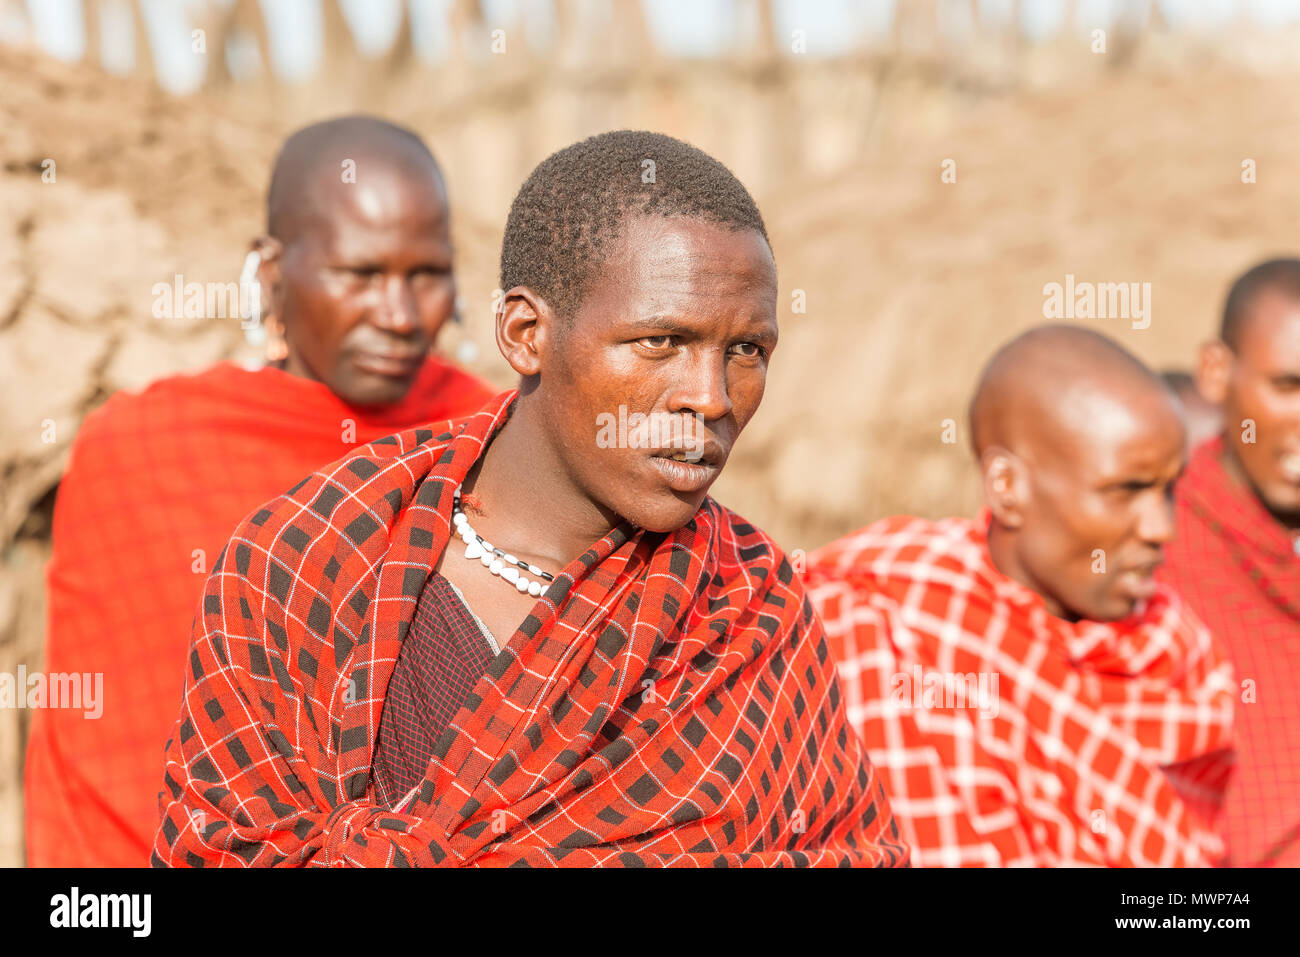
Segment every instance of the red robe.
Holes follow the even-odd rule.
[[[1300,866],[1300,690],[1300,559],[1286,530],[1264,509],[1255,496],[1230,478],[1220,462],[1222,439],[1213,439],[1196,449],[1176,490],[1177,530],[1163,573],[1215,635],[1234,664],[1240,686],[1236,695],[1237,763],[1226,797],[1223,822],[1230,863],[1236,866]]]
[[[847,689],[850,718],[880,773],[914,863],[921,866],[1182,866],[1211,864],[1222,851],[1212,826],[1231,761],[1232,671],[1203,627],[1166,587],[1122,622],[1066,621],[1051,615],[1040,596],[998,571],[988,554],[988,510],[977,519],[926,520],[904,517],[882,520],[810,556],[809,593],[822,616]]]
[[[163,748],[180,704],[190,631],[208,573],[235,525],[262,503],[352,447],[401,428],[468,414],[494,394],[489,385],[433,358],[401,402],[372,412],[349,407],[324,385],[268,367],[254,371],[224,362],[198,374],[166,378],[137,393],[117,393],[84,420],[55,503],[52,559],[48,571],[48,627],[44,672],[103,673],[102,717],[89,718],[80,710],[34,710],[25,779],[28,863],[35,866],[146,866],[157,827]]]
[[[681,530],[657,534],[620,524],[560,572],[487,670],[438,741],[422,780],[399,812],[376,801],[371,762],[388,686],[426,581],[449,539],[453,495],[507,415],[511,391],[445,432],[421,429],[389,436],[317,472],[239,525],[208,582],[187,666],[185,696],[167,754],[155,864],[178,866],[646,866],[891,865],[907,861],[889,806],[851,728],[822,629],[789,562],[768,537],[709,499]]]

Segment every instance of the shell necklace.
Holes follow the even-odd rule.
[[[492,574],[512,584],[518,591],[538,598],[547,587],[543,582],[549,583],[555,581],[555,576],[530,563],[524,561],[485,540],[472,527],[461,506],[460,488],[456,488],[453,501],[452,526],[455,532],[466,545],[464,556],[466,560],[477,560]],[[524,572],[536,577],[532,580],[525,578]]]

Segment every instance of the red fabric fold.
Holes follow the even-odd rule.
[[[378,410],[348,407],[324,385],[269,368],[252,371],[226,362],[197,374],[166,378],[137,393],[118,393],[87,417],[77,436],[55,506],[53,552],[48,571],[48,628],[44,671],[103,674],[103,715],[96,720],[74,710],[34,711],[25,785],[28,862],[35,866],[146,866],[158,822],[157,800],[163,750],[180,702],[190,630],[208,573],[236,524],[264,502],[357,445],[399,429],[469,414],[495,394],[486,383],[432,358],[402,402]]]
[[[824,636],[789,563],[767,537],[709,499],[684,528],[662,536],[618,526],[565,569],[536,604],[441,737],[418,793],[401,814],[376,807],[369,773],[388,682],[422,589],[448,539],[453,494],[507,414],[514,393],[507,393],[450,432],[416,430],[385,438],[320,471],[239,526],[209,581],[193,641],[182,710],[168,749],[154,863],[172,865],[456,866],[657,865],[704,866],[899,864],[908,860],[880,786],[849,727]]]

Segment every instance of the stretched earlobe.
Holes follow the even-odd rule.
[[[1196,374],[1196,389],[1206,401],[1219,406],[1226,400],[1234,356],[1230,347],[1221,340],[1215,339],[1202,344],[1199,352]]]
[[[985,450],[981,457],[980,464],[983,476],[984,494],[987,505],[999,523],[1010,528],[1017,528],[1021,525],[1027,492],[1027,484],[1023,462],[1015,454],[1000,446],[994,446]]]

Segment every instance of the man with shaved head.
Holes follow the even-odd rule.
[[[91,719],[78,710],[35,710],[27,761],[26,814],[29,864],[41,866],[146,866],[157,825],[157,794],[166,739],[180,699],[189,633],[207,575],[232,528],[264,501],[354,446],[402,428],[468,413],[491,397],[492,389],[430,354],[439,330],[452,315],[455,296],[446,188],[434,156],[413,132],[374,118],[357,115],[316,124],[289,136],[275,164],[267,204],[267,234],[253,242],[268,362],[256,368],[225,362],[203,371],[164,379],[137,393],[120,393],[89,415],[80,430],[56,502],[48,594],[47,672],[102,675],[102,715]]]
[[[1049,325],[1023,334],[999,350],[983,373],[970,408],[971,435],[987,505],[976,519],[886,518],[810,556],[810,596],[821,613],[848,689],[850,716],[881,773],[914,863],[926,866],[1205,865],[1221,853],[1212,826],[1230,757],[1231,673],[1206,631],[1153,575],[1174,530],[1170,491],[1184,464],[1185,435],[1176,401],[1158,377],[1113,341],[1083,328]]]
[[[1198,390],[1224,410],[1220,434],[1195,450],[1177,493],[1178,533],[1164,573],[1225,647],[1237,672],[1237,763],[1226,798],[1223,821],[1230,862],[1238,866],[1300,866],[1300,659],[1300,414],[1300,259],[1276,259],[1259,264],[1237,279],[1228,294],[1218,338],[1202,347],[1198,371]]]
[[[823,633],[790,562],[766,535],[707,496],[742,430],[758,408],[777,337],[775,263],[761,216],[748,192],[725,166],[687,143],[650,132],[617,130],[562,148],[535,168],[513,202],[503,241],[496,342],[521,381],[466,421],[389,436],[310,475],[238,526],[210,579],[194,634],[183,702],[167,754],[154,863],[161,866],[892,866],[908,860],[877,778],[850,728]]]

